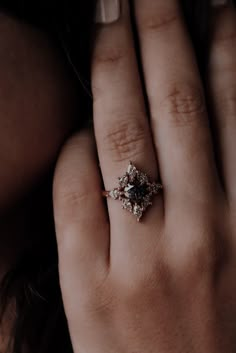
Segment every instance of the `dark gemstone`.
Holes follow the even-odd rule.
[[[129,185],[125,190],[127,196],[130,200],[134,202],[138,202],[142,201],[145,197],[146,196],[147,196],[149,192],[148,187],[148,186],[144,184],[142,185]]]

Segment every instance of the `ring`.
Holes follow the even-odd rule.
[[[118,200],[122,202],[122,208],[132,213],[136,217],[138,222],[139,222],[142,217],[148,206],[152,205],[151,201],[154,195],[158,194],[163,188],[162,184],[154,182],[149,181],[147,174],[137,169],[134,164],[130,161],[128,166],[127,171],[122,177],[118,178],[119,182],[119,186],[109,191],[103,191],[103,196],[108,198],[109,197],[115,200]]]

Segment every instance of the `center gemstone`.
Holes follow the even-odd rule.
[[[146,184],[140,185],[134,185],[130,184],[124,189],[125,193],[125,196],[131,200],[132,201],[137,203],[143,201],[143,200],[149,193],[148,187]]]

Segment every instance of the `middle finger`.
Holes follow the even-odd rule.
[[[206,110],[203,90],[194,53],[187,34],[181,12],[179,1],[175,0],[134,0],[135,10],[139,35],[146,86],[152,120],[152,127],[155,143],[157,147],[160,170],[165,190],[165,205],[170,201],[171,206],[176,207],[176,203],[188,206],[190,202],[202,201],[214,194],[218,183],[218,179],[214,157],[213,148]]]

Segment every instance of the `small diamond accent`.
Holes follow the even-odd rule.
[[[120,178],[119,179],[119,185],[122,187],[126,187],[128,185],[129,181],[129,176],[130,175],[126,174]]]
[[[110,197],[116,200],[119,199],[120,193],[120,191],[118,189],[114,189],[110,191],[109,194]]]
[[[127,170],[128,174],[133,175],[131,174],[136,174],[137,170],[137,168],[131,163],[133,162],[130,162],[128,167]]]
[[[133,210],[133,207],[131,202],[127,199],[123,199],[122,202],[122,207],[130,212],[134,211]]]
[[[143,208],[138,205],[135,205],[133,209],[133,214],[137,217],[138,221],[139,221],[143,214]]]

